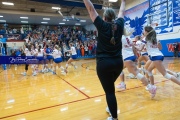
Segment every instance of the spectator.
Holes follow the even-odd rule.
[[[71,56],[69,52],[67,52],[66,55],[66,60],[67,62],[70,57]]]
[[[80,57],[81,55],[80,45],[78,43],[77,45],[77,56]]]
[[[90,43],[88,47],[89,56],[93,55],[92,54],[92,51],[93,47],[91,43]]]
[[[86,44],[84,50],[85,48],[85,56],[88,56],[88,48]]]
[[[177,41],[174,45],[174,57],[178,57],[179,49],[179,43]]]
[[[4,49],[5,47],[5,53],[7,56],[7,48],[6,43],[8,39],[9,38],[3,38],[3,35],[0,35],[0,42],[4,43],[3,44]]]
[[[81,48],[81,56],[84,56],[84,51],[85,53],[84,49],[84,45],[82,43]]]

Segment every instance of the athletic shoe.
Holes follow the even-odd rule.
[[[132,79],[136,79],[136,78],[131,72],[128,76],[128,78]]]
[[[178,72],[177,75],[178,80],[180,81],[180,72]]]
[[[77,66],[74,66],[75,69],[77,69]]]
[[[41,72],[44,73],[45,69],[42,69]]]
[[[148,88],[148,90],[151,94],[151,98],[154,98],[156,94],[157,87],[154,85],[152,85],[152,86]]]
[[[115,119],[111,117],[108,117],[107,120],[117,120],[119,119]]]
[[[33,76],[36,76],[38,74],[35,72],[34,71]]]
[[[22,76],[26,76],[26,72],[24,72],[20,74],[24,75]]]
[[[56,75],[56,72],[52,72],[53,75]]]
[[[53,72],[52,69],[48,69],[47,71],[49,72]]]
[[[122,90],[124,90],[126,89],[126,84],[122,82],[115,87]]]
[[[67,74],[63,71],[61,71],[62,76],[63,75],[65,75]]]
[[[61,70],[64,71],[64,67],[60,67]]]
[[[110,111],[108,107],[106,107],[106,112],[110,114],[108,115],[111,115]]]
[[[47,69],[43,69],[42,72],[45,73],[49,72],[49,70]]]
[[[147,86],[144,88],[148,91],[149,91],[148,87]]]

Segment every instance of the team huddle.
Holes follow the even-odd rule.
[[[43,73],[52,72],[52,74],[56,74],[56,70],[57,68],[61,69],[62,74],[66,74],[67,72],[68,66],[69,64],[73,65],[75,69],[78,67],[73,64],[74,63],[70,63],[74,60],[77,59],[77,55],[76,50],[72,43],[70,43],[69,46],[70,46],[70,50],[66,50],[71,53],[71,56],[67,62],[65,68],[61,66],[61,62],[63,61],[62,56],[61,48],[57,45],[55,45],[51,47],[49,47],[49,45],[44,44],[44,45],[39,44],[25,45],[23,50],[20,52],[24,53],[20,55],[29,56],[35,56],[38,61],[38,64],[35,64],[31,65],[33,76],[35,76],[39,73]],[[25,76],[27,74],[28,68],[29,65],[27,63],[25,66],[25,72],[24,72],[21,74]]]

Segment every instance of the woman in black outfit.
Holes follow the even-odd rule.
[[[124,15],[123,15],[125,8],[125,0],[121,0],[121,5],[120,10],[118,15],[118,19],[115,20],[116,16],[114,10],[110,8],[106,9],[103,15],[103,19],[99,16],[90,0],[83,0],[92,20],[98,31],[98,35],[97,52],[96,56],[97,62],[97,74],[99,78],[106,95],[106,100],[112,117],[108,117],[108,119],[106,120],[118,120],[117,111],[117,103],[115,93],[115,88],[114,83],[120,74],[123,68],[123,64],[122,55],[121,50],[122,52],[122,44],[121,40],[124,28],[124,18],[123,20]]]

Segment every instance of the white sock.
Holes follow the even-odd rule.
[[[65,68],[61,66],[60,69],[64,70],[63,69]]]
[[[66,64],[66,69],[68,66],[68,64]]]
[[[152,87],[151,83],[150,85],[149,83],[147,86],[148,89]]]

